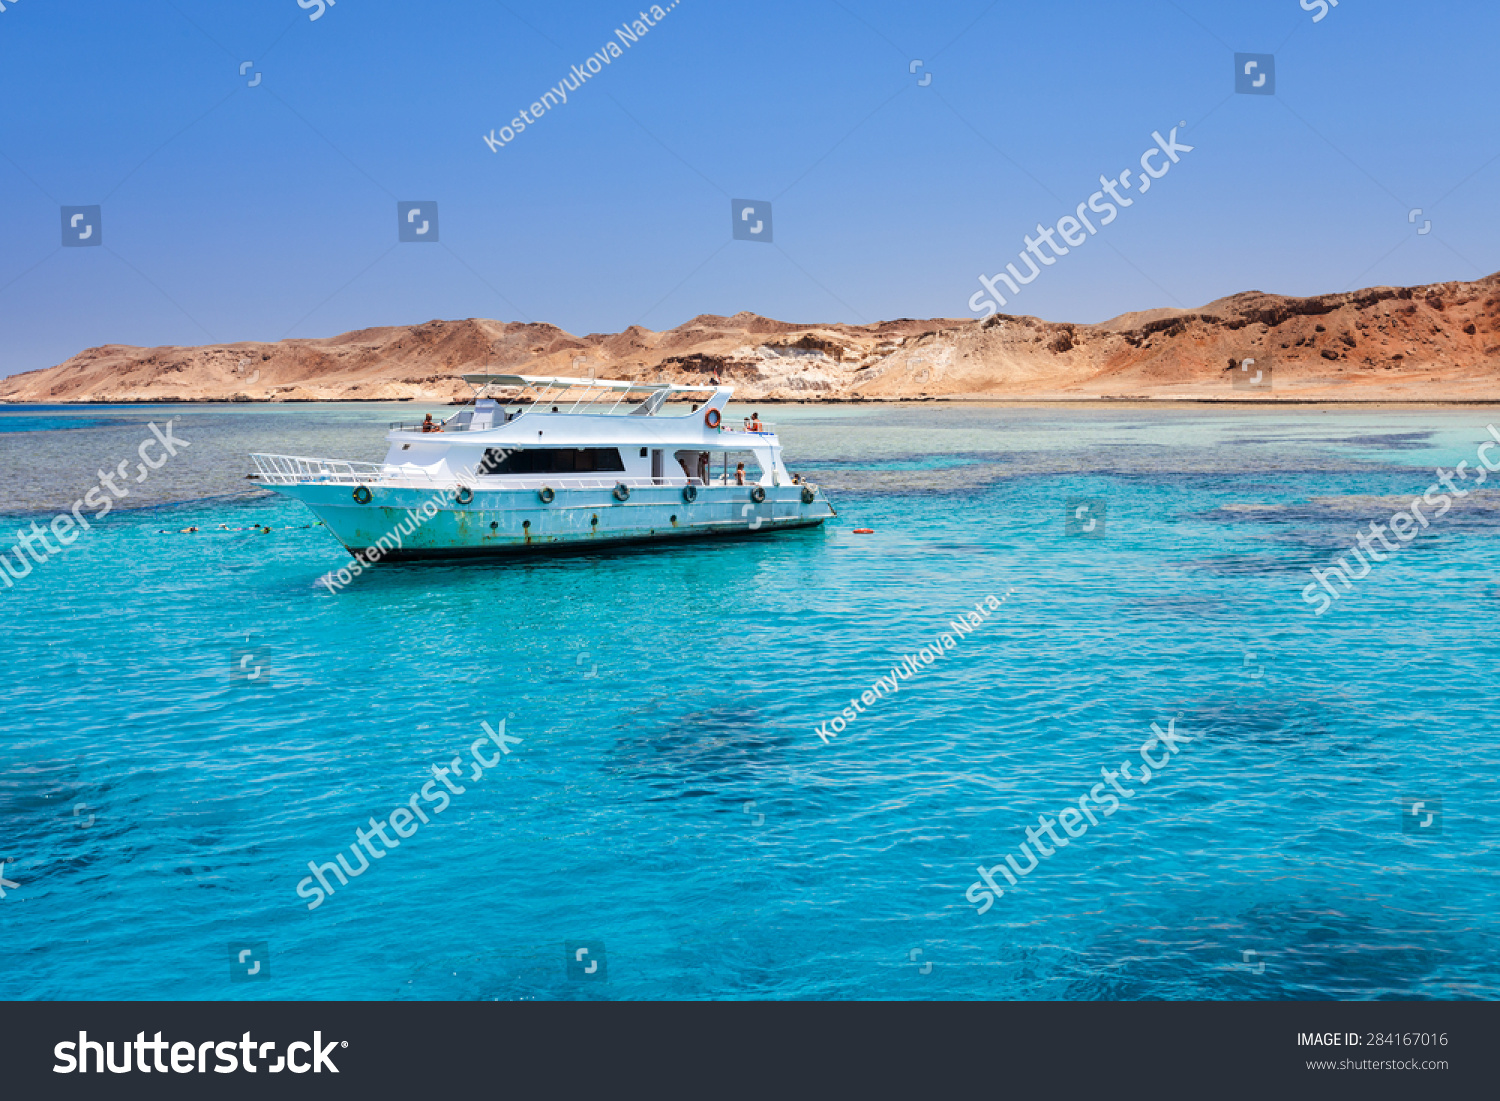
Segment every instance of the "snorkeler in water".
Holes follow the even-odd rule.
[[[316,521],[310,524],[298,526],[294,525],[281,529],[258,523],[253,523],[248,527],[232,527],[226,523],[221,523],[211,531],[234,532],[254,532],[258,534],[269,534],[279,530],[306,530],[321,526],[325,526],[323,521]],[[157,534],[184,534],[199,533],[201,529],[197,526],[191,526],[181,529],[158,529]]]

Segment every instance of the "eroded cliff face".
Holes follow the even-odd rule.
[[[795,324],[743,313],[728,317],[701,315],[672,330],[657,333],[635,325],[618,334],[575,336],[553,326],[474,319],[367,329],[322,339],[147,349],[113,344],[85,350],[61,365],[0,380],[0,401],[36,403],[142,401],[448,400],[468,396],[461,372],[488,371],[694,383],[720,378],[747,400],[889,400],[926,397],[1037,399],[1120,397],[1403,400],[1500,400],[1500,279],[1500,273],[1475,281],[1292,298],[1247,291],[1190,311],[1162,309],[1130,314],[1093,326],[998,314],[984,320],[895,320],[866,326]],[[1272,366],[1271,391],[1235,391],[1230,381],[1244,356]]]

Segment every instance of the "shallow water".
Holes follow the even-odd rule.
[[[378,567],[335,595],[315,581],[349,559],[301,506],[248,486],[250,450],[378,460],[385,423],[427,411],[407,405],[141,407],[0,410],[0,553],[22,523],[48,522],[173,415],[186,447],[78,540],[0,593],[8,646],[0,790],[1,928],[7,953],[0,998],[1493,998],[1500,994],[1495,793],[1500,751],[1489,728],[1500,496],[1477,488],[1318,618],[1298,593],[1363,523],[1386,518],[1487,439],[1485,410],[918,406],[777,409],[789,466],[826,486],[841,516],[822,530],[592,557]],[[1077,801],[1168,721],[1190,740],[1159,774],[980,913],[964,894],[985,867],[1021,853],[1027,827]],[[310,910],[297,884],[367,831],[503,719],[518,745],[408,838]],[[1011,591],[998,612],[824,744],[815,730],[977,600]],[[1103,499],[1103,537],[1065,534],[1066,502]],[[570,978],[566,942],[603,942],[605,967]],[[230,946],[267,944],[262,973],[233,983]],[[1404,832],[1403,798],[1443,808],[1427,831]]]

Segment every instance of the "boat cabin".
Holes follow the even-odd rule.
[[[475,389],[474,399],[445,420],[392,424],[385,466],[389,475],[441,482],[462,476],[514,487],[618,485],[788,485],[792,480],[781,461],[781,445],[773,426],[753,414],[737,420],[725,413],[733,388],[505,374],[470,374],[462,377]]]

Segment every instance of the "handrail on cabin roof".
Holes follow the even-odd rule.
[[[668,392],[677,393],[711,391],[732,392],[732,388],[712,383],[701,385],[687,385],[664,383],[642,383],[623,380],[590,379],[559,376],[534,376],[514,374],[476,374],[460,376],[470,386],[509,386],[531,388],[536,387],[570,389],[579,388],[615,391]]]

